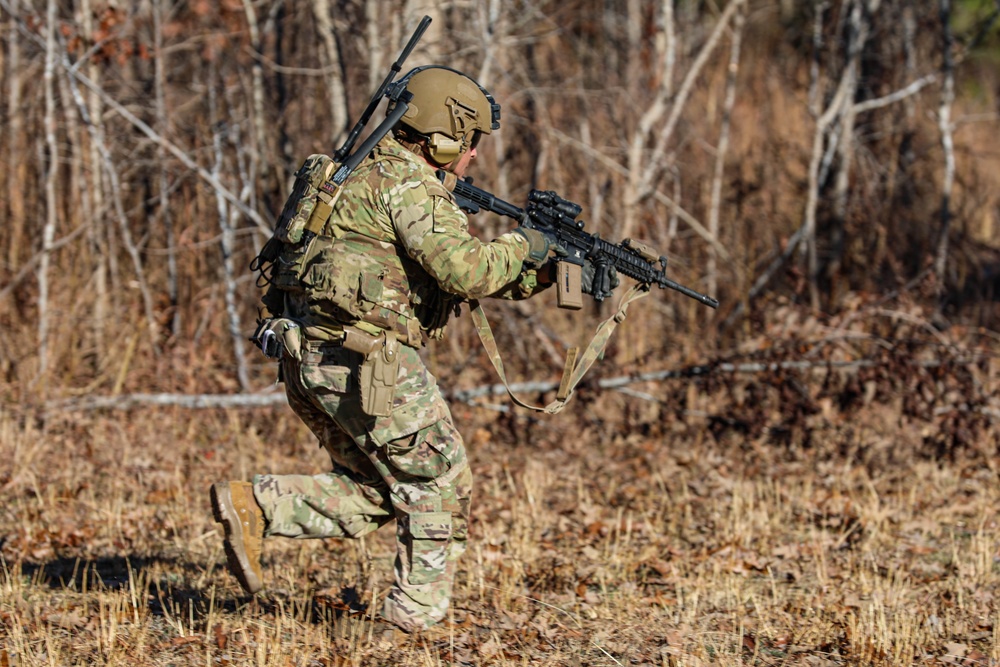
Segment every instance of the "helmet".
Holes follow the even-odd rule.
[[[402,117],[401,122],[427,138],[427,146],[431,159],[442,165],[450,163],[463,153],[475,146],[481,134],[490,134],[492,130],[499,129],[500,107],[489,93],[471,78],[451,68],[431,65],[417,68],[408,73],[398,84],[412,94],[408,109]]]

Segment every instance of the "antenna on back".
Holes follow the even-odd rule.
[[[432,20],[430,16],[424,16],[398,58],[393,64],[390,71],[370,101],[357,123],[353,128],[344,143],[336,152],[333,157],[336,162],[341,163],[350,153],[358,139],[394,78],[401,70],[403,64],[420,39]]]

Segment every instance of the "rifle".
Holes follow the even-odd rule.
[[[615,244],[584,231],[584,222],[576,219],[583,210],[579,205],[560,197],[553,191],[532,190],[529,194],[527,208],[522,209],[440,169],[437,175],[453,193],[460,208],[470,214],[486,210],[517,220],[520,225],[537,230],[567,253],[555,256],[559,307],[573,309],[582,308],[582,293],[589,294],[599,302],[612,294],[616,272],[634,279],[648,290],[652,284],[675,290],[712,308],[718,308],[717,300],[678,283],[666,277],[667,259],[642,243],[631,239]],[[589,284],[583,281],[583,269],[588,265],[594,272]]]

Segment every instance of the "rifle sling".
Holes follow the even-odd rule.
[[[555,414],[561,411],[572,397],[575,388],[596,360],[601,357],[617,325],[625,319],[628,307],[632,302],[649,294],[649,286],[644,284],[636,284],[623,297],[615,314],[600,324],[583,355],[578,355],[578,348],[572,348],[569,352],[563,374],[555,400],[544,407],[528,404],[517,397],[511,390],[507,380],[499,350],[488,321],[480,304],[477,300],[470,301],[471,314],[478,334],[491,361],[513,402],[520,406],[534,411]]]

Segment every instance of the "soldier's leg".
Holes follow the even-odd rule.
[[[456,474],[425,482],[407,481],[393,485],[393,498],[397,505],[397,553],[394,570],[395,582],[384,604],[383,617],[409,631],[425,629],[445,618],[450,604],[458,557],[465,551],[468,533],[469,502],[472,484],[471,472],[467,464],[455,470]]]
[[[421,630],[443,619],[450,602],[457,558],[465,551],[472,481],[464,445],[436,383],[414,350],[407,348],[402,351],[400,380],[396,388],[397,401],[391,418],[380,420],[369,433],[377,448],[368,454],[389,486],[397,520],[397,553],[394,585],[386,600],[382,615],[407,631]]]
[[[358,537],[371,532],[395,517],[388,495],[388,487],[382,483],[376,486],[363,483],[357,479],[358,475],[345,468],[337,467],[332,472],[318,475],[259,475],[254,477],[254,494],[266,520],[265,536],[281,536],[295,538]]]
[[[340,398],[335,391],[319,394],[303,387],[298,369],[299,364],[289,361],[286,365],[286,391],[291,407],[316,436],[329,454],[334,465],[332,472],[316,475],[259,475],[254,478],[254,494],[266,518],[265,535],[298,538],[359,537],[376,529],[395,517],[389,495],[389,488],[370,460],[356,445],[354,438],[345,433],[331,416],[339,409]]]

